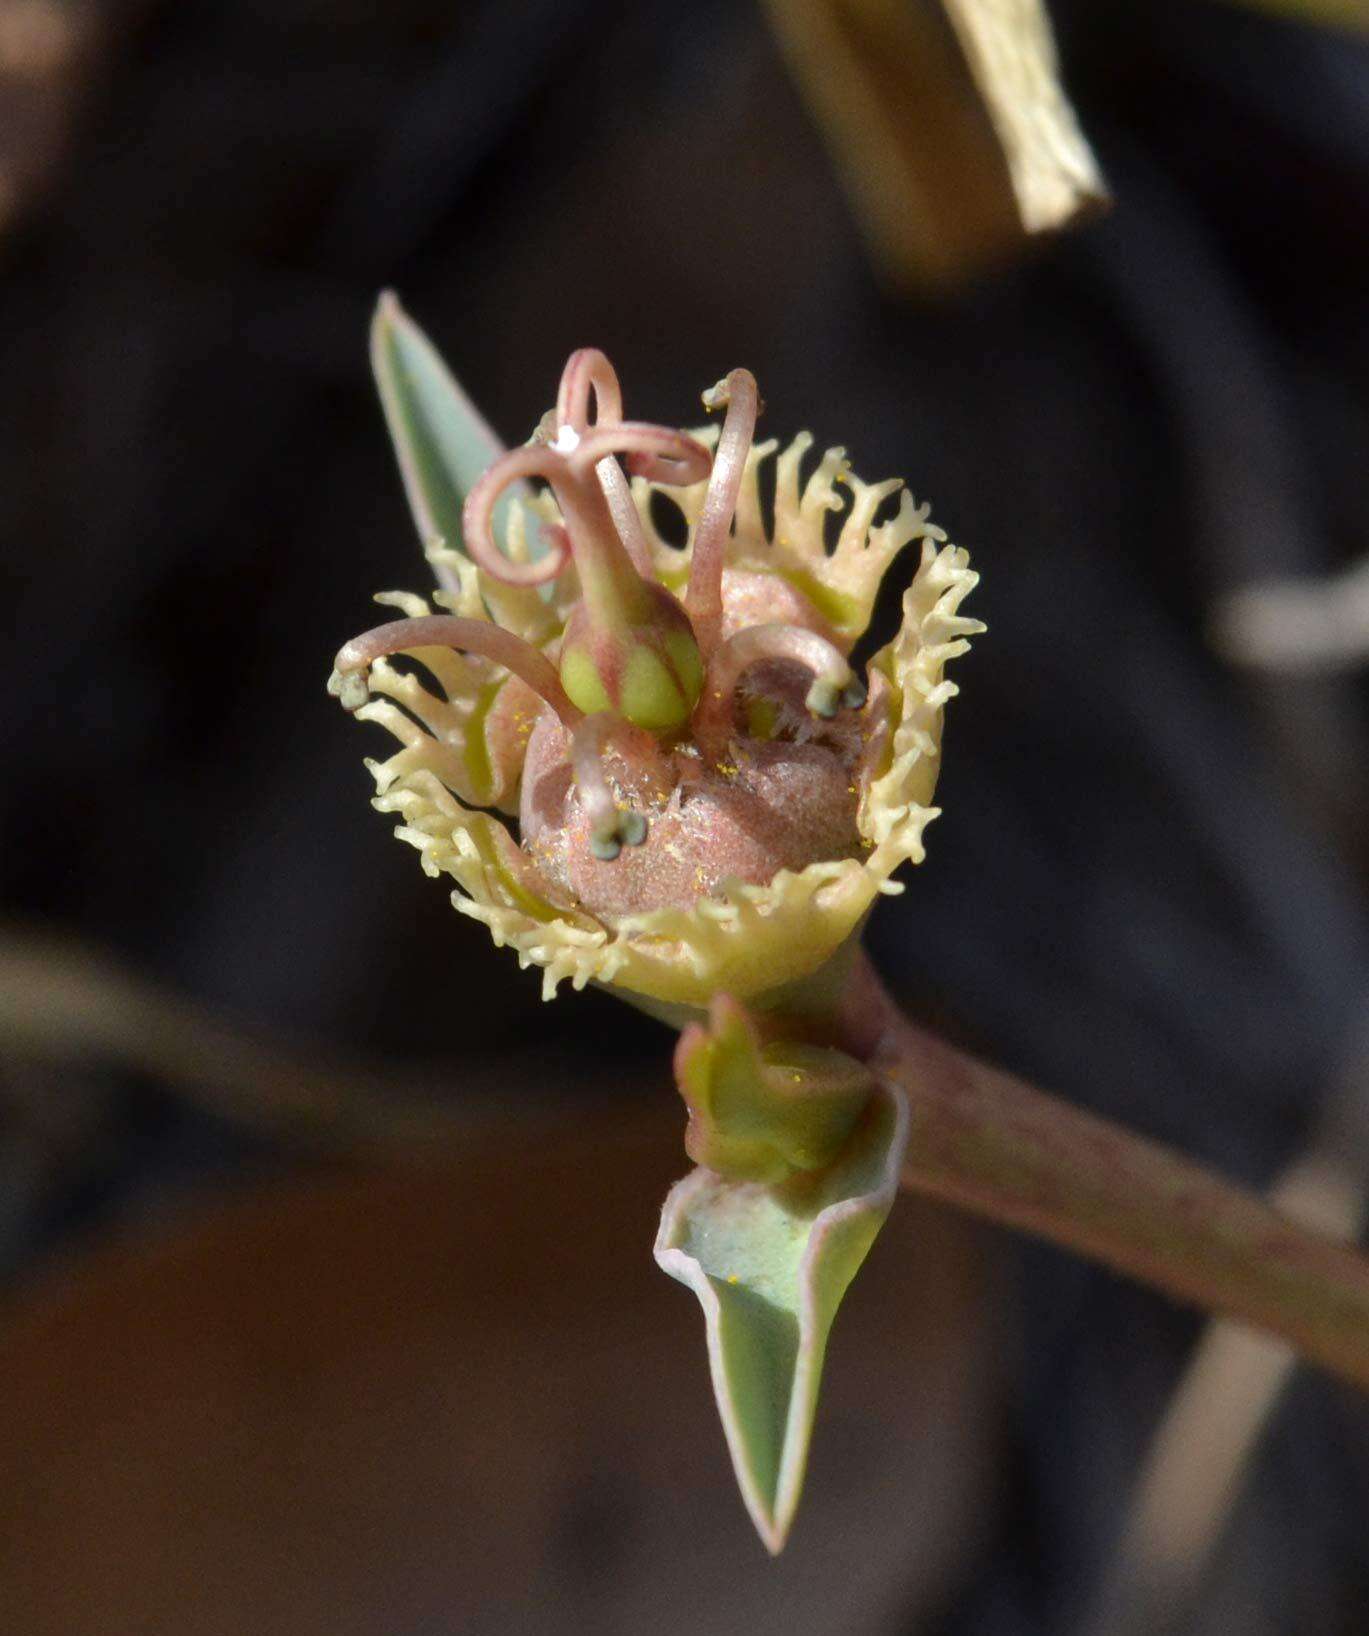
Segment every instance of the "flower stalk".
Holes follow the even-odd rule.
[[[1084,1255],[1178,1300],[1276,1334],[1313,1362],[1369,1392],[1369,1257],[1301,1226],[1258,1197],[1176,1152],[964,1054],[903,1017],[864,957],[855,967],[834,1028],[840,1039],[910,1101],[912,1135],[900,1185]]]

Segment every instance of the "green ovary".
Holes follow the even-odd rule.
[[[563,651],[560,662],[560,673],[562,684],[571,700],[579,709],[589,714],[612,709],[613,705],[598,669],[590,656],[584,649],[576,647]]]
[[[620,701],[621,712],[628,721],[650,731],[670,731],[683,726],[691,714],[693,701],[685,696],[679,681],[660,654],[645,646],[637,646],[630,654],[623,672]]]

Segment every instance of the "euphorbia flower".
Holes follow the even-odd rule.
[[[842,1016],[855,966],[838,960],[899,864],[919,860],[937,774],[943,707],[956,690],[943,673],[980,625],[957,612],[977,576],[896,480],[868,486],[850,474],[842,449],[830,449],[804,478],[811,438],[753,444],[760,402],[752,375],[738,368],[702,396],[723,423],[696,433],[625,420],[619,380],[604,354],[584,348],[567,361],[555,407],[522,448],[502,450],[392,297],[382,302],[373,339],[377,373],[410,499],[441,587],[429,598],[393,592],[378,598],[402,616],[343,645],[330,684],[348,709],[391,730],[402,747],[373,768],[381,810],[395,812],[427,871],[456,879],[455,905],[544,971],[544,994],[596,979],[684,1027],[675,1069],[690,1114],[685,1146],[699,1167],[670,1191],[655,1251],[661,1266],[696,1292],[704,1308],[714,1389],[741,1491],[766,1546],[781,1550],[798,1504],[829,1329],[845,1291],[892,1203],[909,1124],[901,1094],[821,1037]],[[859,676],[850,661],[888,567],[912,543],[921,548],[898,632]],[[658,507],[672,502],[686,525],[683,548],[668,543],[657,526]],[[766,522],[761,476],[774,459],[773,522]]]
[[[454,905],[543,971],[546,998],[563,978],[616,984],[651,1003],[700,1008],[719,990],[750,1000],[812,974],[849,940],[899,864],[922,859],[945,703],[956,690],[943,671],[980,626],[957,609],[978,578],[897,480],[868,485],[851,474],[842,449],[829,449],[805,479],[802,469],[813,440],[752,442],[760,405],[753,376],[738,368],[703,396],[723,424],[692,433],[624,419],[619,381],[604,354],[586,348],[567,361],[556,404],[527,445],[499,454],[465,496],[462,551],[449,539],[426,542],[442,586],[428,598],[395,592],[377,598],[403,616],[344,645],[330,686],[359,718],[389,728],[402,747],[373,770],[380,809],[400,816],[399,835],[419,849],[425,870],[455,879]],[[898,633],[858,677],[848,657],[868,623],[882,576],[906,545],[921,546]],[[683,550],[666,542],[656,524],[658,496],[678,507],[688,530]],[[774,459],[773,524],[765,522],[760,470]],[[408,322],[391,305],[377,323]],[[828,514],[845,511],[829,544]],[[427,674],[389,662],[402,653]]]

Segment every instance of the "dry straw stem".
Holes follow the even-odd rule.
[[[1001,1223],[1029,1231],[1197,1306],[1280,1336],[1307,1359],[1369,1391],[1369,1259],[1302,1226],[1268,1204],[1173,1151],[1072,1106],[947,1045],[900,1017],[887,1000],[866,995],[848,1013],[875,1043],[867,1055],[872,1065],[910,1097],[912,1133],[903,1187],[961,1206]]]
[[[1030,233],[1049,231],[1067,223],[1082,209],[1104,200],[1106,191],[1094,157],[1059,80],[1055,47],[1046,10],[1040,0],[943,0],[1002,147],[1024,228]]]
[[[1298,22],[1363,32],[1369,30],[1369,9],[1363,0],[1231,0],[1236,4],[1244,3],[1251,9],[1258,10]]]
[[[1047,12],[1039,0],[934,0],[767,0],[767,7],[786,59],[827,140],[880,272],[895,286],[917,289],[956,285],[987,266],[1017,257],[1030,235],[1064,227],[1079,214],[1107,203],[1107,189],[1062,87]]]
[[[1193,1602],[1257,1455],[1260,1439],[1300,1361],[1293,1345],[1230,1320],[1217,1320],[1207,1328],[1171,1400],[1145,1460],[1127,1524],[1086,1636],[1137,1636],[1169,1627]],[[1278,1208],[1292,1218],[1344,1238],[1358,1226],[1362,1212],[1358,1191],[1332,1169],[1305,1160],[1292,1167],[1270,1195]]]
[[[443,1094],[451,1067],[368,1064],[249,1031],[222,1014],[125,969],[108,955],[60,934],[0,924],[0,1064],[49,1063],[73,1068],[123,1066],[155,1078],[210,1113],[308,1152],[337,1157],[392,1158],[408,1163],[446,1163],[486,1120],[501,1126],[508,1117],[506,1060],[461,1063],[462,1097],[454,1102]],[[519,1120],[552,1122],[563,1116],[561,1098],[520,1097]]]
[[[1369,559],[1364,559],[1335,574],[1319,577],[1252,583],[1226,595],[1216,609],[1212,626],[1212,641],[1220,653],[1236,664],[1293,675],[1331,674],[1369,664]]]
[[[1298,1366],[1299,1358],[1291,1345],[1227,1320],[1209,1324],[1166,1410],[1143,1465],[1125,1530],[1087,1629],[1089,1636],[1137,1636],[1175,1622],[1192,1604],[1257,1458],[1261,1438]],[[1369,1026],[1367,1017],[1328,1090],[1318,1099],[1323,1109],[1310,1145],[1276,1182],[1269,1197],[1277,1209],[1302,1225],[1340,1240],[1353,1240],[1364,1230],[1369,1194]]]

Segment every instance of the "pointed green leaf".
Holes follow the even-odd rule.
[[[655,1250],[659,1266],[695,1292],[704,1308],[712,1381],[732,1459],[745,1504],[767,1548],[775,1554],[783,1548],[800,1496],[828,1335],[840,1301],[892,1206],[908,1129],[907,1106],[896,1092],[880,1083],[839,1157],[824,1172],[797,1175],[778,1185],[730,1180],[702,1167],[675,1185],[666,1201]]]
[[[504,451],[504,446],[457,382],[428,338],[405,312],[393,292],[385,292],[379,300],[371,332],[371,361],[409,504],[425,550],[439,541],[457,550],[463,545],[462,512],[467,494],[488,466]],[[495,538],[502,540],[509,498],[506,494],[494,509]]]

